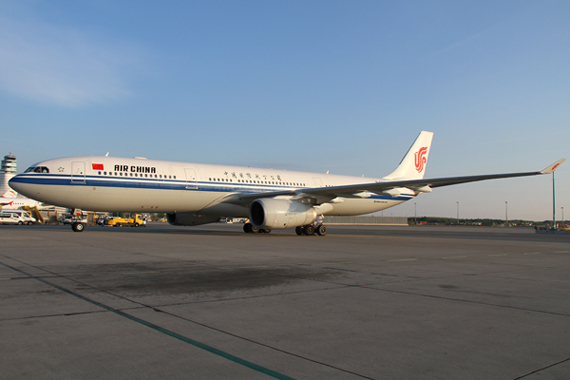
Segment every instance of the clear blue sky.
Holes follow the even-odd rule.
[[[256,166],[381,177],[392,171],[421,129],[436,132],[426,175],[432,177],[540,170],[560,158],[570,158],[570,1],[305,1],[114,1],[2,0],[0,4],[0,156],[11,152],[17,156],[19,171],[40,160],[77,155],[143,156],[154,159]],[[447,187],[421,196],[415,201],[418,215],[455,216],[459,201],[460,217],[505,217],[505,200],[509,206],[509,218],[548,219],[552,216],[551,175]],[[558,209],[565,205],[565,216],[570,219],[570,161],[557,170]],[[414,202],[385,211],[384,215],[414,215]]]

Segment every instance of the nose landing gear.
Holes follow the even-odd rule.
[[[81,222],[74,222],[72,225],[72,230],[75,232],[82,232],[85,228],[85,224]]]

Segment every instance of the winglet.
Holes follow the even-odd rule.
[[[566,159],[565,160],[564,158],[559,160],[553,164],[541,171],[540,174],[549,174],[554,172],[560,164],[562,164]]]

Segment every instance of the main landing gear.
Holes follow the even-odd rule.
[[[312,236],[316,235],[323,236],[327,235],[327,227],[322,224],[313,225],[312,223],[308,225],[295,227],[296,234],[300,236]],[[252,224],[248,222],[244,225],[243,229],[245,233],[270,233],[272,229],[263,229],[256,227]]]
[[[262,229],[258,227],[255,227],[253,224],[249,223],[245,223],[243,229],[245,233],[270,233],[271,231],[271,229]]]
[[[308,224],[310,225],[300,226],[296,227],[295,230],[296,234],[300,236],[313,236],[316,234],[320,236],[326,236],[327,234],[327,228],[325,225],[321,224],[314,225],[312,224]]]

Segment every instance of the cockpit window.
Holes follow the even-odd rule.
[[[40,173],[49,173],[49,169],[47,167],[41,166],[34,167],[32,166],[25,170],[25,173],[31,172]]]

